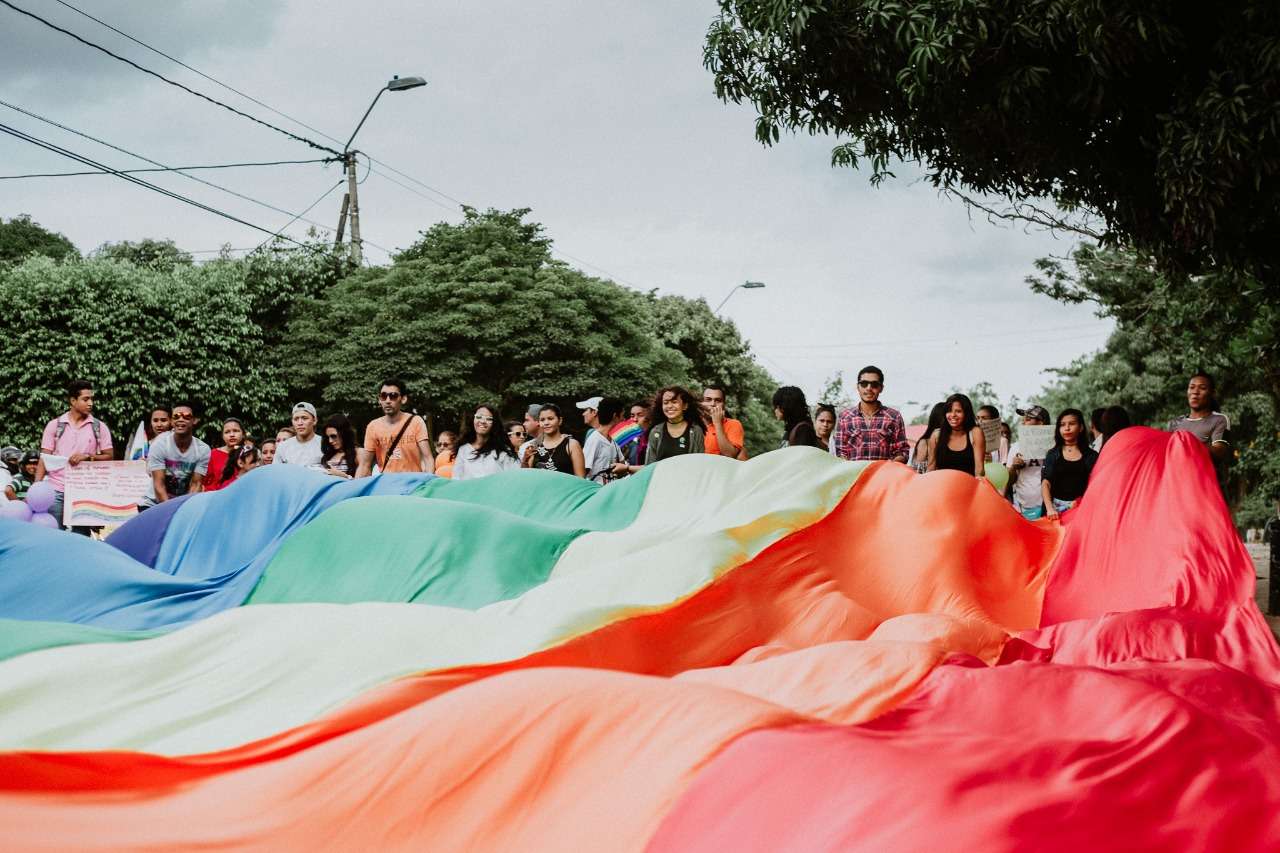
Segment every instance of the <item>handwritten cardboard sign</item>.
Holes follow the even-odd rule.
[[[68,526],[83,526],[98,527],[114,525],[124,522],[136,514],[139,501],[148,493],[148,478],[145,460],[136,461],[86,462],[65,468],[65,486],[64,523]]]

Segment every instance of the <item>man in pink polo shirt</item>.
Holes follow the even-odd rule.
[[[109,427],[92,416],[94,393],[91,384],[81,379],[70,383],[67,390],[70,406],[68,411],[46,424],[41,443],[41,459],[37,466],[36,481],[47,479],[57,492],[57,498],[48,511],[62,526],[65,488],[65,466],[75,466],[86,461],[107,461],[113,458],[113,446]],[[72,531],[89,536],[90,527],[75,527]]]

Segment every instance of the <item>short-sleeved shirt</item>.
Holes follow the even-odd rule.
[[[374,454],[380,469],[384,474],[400,472],[417,473],[422,471],[422,459],[419,442],[428,438],[427,427],[419,415],[408,415],[410,421],[407,429],[403,420],[388,425],[385,418],[379,418],[368,425],[365,433],[364,450]],[[401,430],[405,429],[390,458],[386,458],[387,451]]]
[[[1209,415],[1198,418],[1183,416],[1176,418],[1169,422],[1168,428],[1170,432],[1183,431],[1191,433],[1204,444],[1208,446],[1218,443],[1229,443],[1226,435],[1231,428],[1229,419],[1225,414],[1214,412]]]
[[[274,457],[273,464],[289,464],[320,470],[323,466],[324,443],[319,434],[313,434],[310,440],[305,442],[300,441],[296,436],[279,443]]]
[[[743,448],[745,441],[743,424],[738,420],[726,417],[723,421],[724,431],[731,444],[738,448]],[[720,449],[717,432],[713,422],[705,425],[704,452],[720,456]]]
[[[1024,460],[1025,466],[1016,473],[1012,488],[1012,494],[1017,505],[1021,508],[1027,509],[1040,506],[1043,502],[1041,486],[1042,482],[1043,464],[1042,460]],[[1008,452],[1008,459],[1011,463],[1015,457],[1021,454],[1020,442],[1014,442]]]
[[[164,471],[165,488],[170,498],[188,494],[193,476],[197,474],[203,476],[207,474],[211,453],[209,446],[198,438],[192,437],[190,444],[185,451],[178,449],[173,432],[165,432],[152,442],[147,461],[147,472]],[[148,499],[154,504],[156,496],[152,485]]]
[[[862,413],[860,404],[839,412],[829,444],[829,452],[836,457],[852,461],[869,460],[888,460],[898,456],[906,459],[910,449],[902,416],[897,410],[882,405],[870,418]]]
[[[82,420],[78,425],[71,421],[69,411],[46,424],[41,443],[42,452],[66,458],[76,454],[95,454],[113,448],[111,434],[107,425],[91,416]],[[59,493],[65,491],[65,469],[47,471],[46,478]],[[58,426],[61,422],[66,424],[61,436],[57,438]],[[95,420],[98,425],[96,435],[92,425]]]
[[[609,482],[612,478],[610,470],[615,463],[625,461],[623,453],[613,441],[600,434],[599,430],[591,429],[587,435],[583,447],[584,458],[586,466],[587,479],[600,483]]]

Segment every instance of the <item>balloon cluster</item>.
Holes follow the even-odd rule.
[[[47,512],[56,500],[56,491],[50,483],[43,481],[34,484],[28,489],[25,500],[17,500],[0,502],[0,517],[20,522],[26,522],[56,530],[59,526],[58,521]]]

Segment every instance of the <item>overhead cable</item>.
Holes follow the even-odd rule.
[[[341,157],[342,153],[332,148],[279,127],[187,86],[139,64],[106,48],[27,10],[15,5],[7,0],[0,0],[0,4],[11,9],[108,56],[193,95],[261,125],[314,148]]]
[[[334,162],[329,158],[322,159],[235,163],[227,164],[197,165],[118,170],[126,174],[191,171],[196,170],[212,170],[236,168],[323,163]],[[0,180],[16,180],[21,179],[99,175],[112,173],[97,171],[73,171],[69,172],[34,173],[11,175],[0,175]]]

